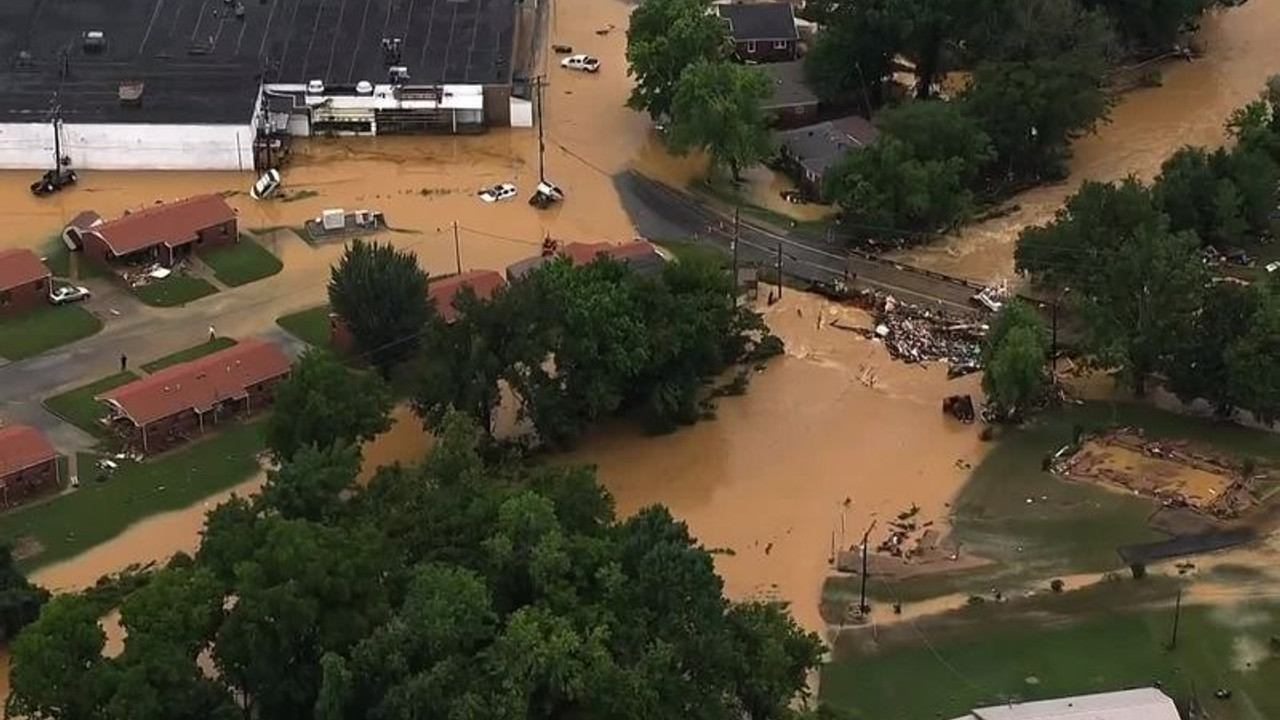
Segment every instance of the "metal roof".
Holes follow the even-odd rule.
[[[954,720],[1181,720],[1172,700],[1157,688],[1140,688],[1136,689],[981,708]]]

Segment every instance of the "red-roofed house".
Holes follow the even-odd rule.
[[[126,214],[114,220],[94,223],[87,215],[84,222],[69,225],[64,231],[64,236],[84,251],[87,256],[103,263],[122,261],[141,263],[157,262],[169,268],[196,250],[239,242],[236,212],[221,196],[212,194],[192,197],[174,202],[161,204]]]
[[[660,272],[666,263],[654,245],[645,240],[637,240],[630,242],[616,243],[602,242],[594,243],[572,242],[565,245],[554,255],[542,255],[524,259],[509,266],[506,271],[508,281],[513,282],[557,256],[567,257],[574,265],[588,264],[598,256],[603,255],[624,263],[637,272],[648,274]]]
[[[28,309],[47,301],[50,288],[50,271],[35,253],[26,249],[0,250],[0,315],[15,313]]]
[[[0,427],[0,505],[11,507],[30,497],[47,491],[56,490],[59,484],[57,455],[43,434],[35,428],[19,425]]]
[[[462,288],[470,288],[479,300],[488,300],[506,283],[501,274],[492,270],[475,270],[456,274],[429,279],[426,297],[446,323],[453,323],[459,315],[454,303]],[[330,313],[331,342],[334,346],[344,349],[351,349],[354,340],[344,319],[336,313]]]
[[[159,452],[203,433],[208,429],[236,416],[253,414],[270,406],[274,399],[274,387],[290,374],[291,362],[278,345],[260,340],[245,340],[234,346],[195,360],[170,367],[97,396],[109,409],[106,419],[128,445],[148,453]]]

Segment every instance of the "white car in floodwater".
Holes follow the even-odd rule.
[[[516,196],[518,191],[515,185],[510,183],[501,183],[491,187],[483,188],[478,194],[481,200],[488,203],[492,203],[512,198]]]
[[[561,66],[567,69],[593,73],[598,72],[600,65],[600,61],[595,57],[583,54],[579,54],[564,58],[561,62]]]

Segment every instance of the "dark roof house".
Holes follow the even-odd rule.
[[[736,54],[740,60],[763,63],[795,60],[798,56],[799,35],[792,6],[787,2],[762,2],[748,3],[734,2],[715,5],[716,11],[729,24],[729,31],[735,45]]]
[[[781,127],[793,127],[810,123],[817,119],[819,98],[809,87],[805,78],[803,60],[765,64],[761,67],[771,80],[772,95],[763,105],[763,109],[774,113],[777,125]]]
[[[798,175],[798,180],[814,189],[821,187],[822,179],[826,171],[840,160],[848,150],[867,146],[875,142],[879,134],[878,129],[868,120],[860,116],[854,115],[793,129],[778,133],[782,158]]]

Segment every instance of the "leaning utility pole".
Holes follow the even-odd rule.
[[[538,134],[538,144],[539,178],[540,183],[546,183],[545,172],[545,161],[544,124],[543,89],[542,91],[543,80],[542,76],[538,76],[535,80],[535,88],[536,118]]]
[[[455,249],[455,254],[456,270],[458,274],[462,274],[462,270],[460,254],[460,247],[458,223],[454,220],[453,225],[453,237]]]
[[[870,609],[867,604],[866,597],[866,590],[868,571],[868,559],[869,537],[877,522],[873,520],[872,524],[867,529],[862,539],[861,568],[861,586],[860,593],[859,614],[866,615]]]
[[[734,217],[732,249],[732,281],[733,293],[732,297],[735,307],[741,290],[739,283],[739,254],[740,232],[739,209],[735,204]]]
[[[1170,642],[1167,648],[1171,651],[1176,649],[1177,645],[1182,593],[1182,589],[1178,588],[1175,604],[1175,613]]]
[[[778,293],[778,299],[781,299],[783,291],[783,279],[782,275],[783,259],[782,246],[780,240],[777,245],[777,262],[776,266]]]

